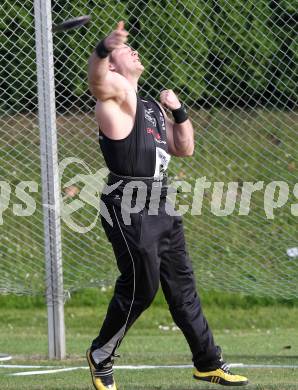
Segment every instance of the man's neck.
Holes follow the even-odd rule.
[[[137,93],[138,87],[138,78],[136,77],[130,76],[126,76],[126,78],[128,81],[132,86]]]

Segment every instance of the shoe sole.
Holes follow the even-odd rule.
[[[248,384],[248,381],[234,382],[227,381],[220,377],[216,376],[212,376],[203,378],[193,375],[193,378],[197,380],[205,381],[214,384],[219,384],[225,386],[243,386]]]

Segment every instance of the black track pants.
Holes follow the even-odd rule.
[[[165,211],[165,199],[162,199],[158,215],[148,215],[148,208],[144,208],[141,212],[131,215],[131,225],[125,225],[121,216],[120,201],[105,202],[113,222],[113,228],[102,217],[102,223],[107,236],[113,247],[119,270],[121,274],[116,282],[114,295],[109,305],[106,317],[98,337],[92,343],[93,355],[98,362],[103,361],[114,353],[128,329],[153,300],[160,283],[174,321],[182,331],[192,352],[194,364],[197,368],[216,366],[220,357],[220,348],[214,344],[212,333],[204,316],[196,289],[192,267],[186,250],[182,219],[181,217],[167,215]]]

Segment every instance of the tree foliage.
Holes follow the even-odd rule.
[[[199,0],[195,1],[145,0],[100,1],[90,0],[52,0],[53,20],[57,23],[65,19],[82,14],[92,14],[92,25],[69,33],[61,33],[54,36],[55,75],[57,106],[59,111],[75,106],[87,109],[90,105],[90,97],[87,85],[87,60],[97,41],[110,32],[119,20],[124,19],[130,34],[130,42],[139,52],[146,69],[140,84],[144,90],[155,97],[162,88],[174,88],[188,104],[209,107],[213,105],[240,106],[270,105],[292,107],[298,103],[298,76],[297,68],[298,46],[297,37],[298,23],[297,0],[279,1],[260,0],[256,2],[243,0]],[[5,14],[1,24],[3,29],[1,51],[3,55],[1,75],[4,92],[4,104],[2,111],[12,110],[17,111],[31,109],[36,103],[36,80],[34,20],[32,1],[24,0],[23,4],[5,0],[4,8]]]

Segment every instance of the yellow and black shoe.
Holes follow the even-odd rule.
[[[215,384],[219,384],[227,386],[242,386],[248,384],[248,380],[245,376],[236,375],[230,372],[228,366],[225,362],[221,362],[221,364],[218,368],[207,371],[200,371],[197,369],[195,369],[193,377],[198,380],[208,381]]]
[[[100,390],[117,390],[116,385],[114,381],[113,374],[113,360],[111,359],[100,364],[95,363],[92,357],[91,351],[89,348],[86,353],[87,360],[89,365],[92,379],[95,389]]]

